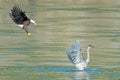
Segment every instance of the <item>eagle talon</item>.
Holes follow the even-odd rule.
[[[27,36],[31,36],[31,33],[27,33]]]

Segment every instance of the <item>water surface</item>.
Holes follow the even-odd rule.
[[[118,0],[34,0],[36,1],[28,0],[0,0],[0,37],[0,79],[3,80],[84,80],[82,79],[89,80],[120,80],[120,74],[119,70],[120,64],[119,65],[120,57],[120,30],[120,1]],[[77,71],[73,64],[69,61],[65,53],[65,49],[70,46],[71,42],[76,39],[80,40],[81,45],[85,58],[86,56],[86,49],[88,44],[91,44],[95,46],[91,51],[91,60],[88,67],[85,71]],[[35,27],[32,23],[29,27],[32,34],[32,36],[27,38],[25,31],[17,27],[12,21],[9,16],[9,10],[15,3],[19,3],[26,12],[28,16],[29,16],[36,21],[38,25]]]

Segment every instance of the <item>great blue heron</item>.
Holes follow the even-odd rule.
[[[25,11],[22,11],[22,10],[17,3],[16,5],[14,5],[9,14],[10,14],[10,16],[12,19],[18,26],[23,28],[26,32],[29,37],[31,34],[28,28],[28,26],[30,23],[34,23],[36,25],[35,21],[31,19],[26,16]]]
[[[68,57],[73,64],[75,64],[75,67],[79,70],[84,70],[87,66],[87,65],[90,60],[90,52],[89,54],[90,49],[94,46],[88,45],[87,52],[87,59],[85,60],[82,54],[79,40],[75,40],[75,42],[74,40],[71,46],[71,47],[66,49],[66,53]]]

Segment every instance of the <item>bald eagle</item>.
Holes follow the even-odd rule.
[[[25,13],[25,11],[22,11],[22,10],[19,6],[18,4],[15,4],[11,10],[9,14],[10,14],[11,19],[20,27],[24,29],[28,36],[32,35],[31,34],[28,28],[28,26],[31,22],[32,23],[36,25],[36,22],[32,19],[28,18]]]

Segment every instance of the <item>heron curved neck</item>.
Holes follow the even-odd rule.
[[[90,60],[90,47],[88,47],[87,50],[87,57],[86,62],[88,63]]]

